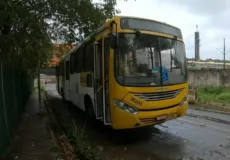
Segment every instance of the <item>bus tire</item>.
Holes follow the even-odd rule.
[[[87,115],[87,118],[90,120],[94,120],[95,119],[95,115],[93,107],[93,104],[91,99],[87,94],[84,99],[85,106],[85,110]]]

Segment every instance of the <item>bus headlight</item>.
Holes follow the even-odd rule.
[[[138,113],[138,110],[135,108],[123,102],[118,100],[114,100],[114,105],[115,103],[116,107],[118,107],[123,110],[129,113],[134,114],[134,115]]]
[[[187,102],[188,98],[186,95],[182,101],[181,100],[180,106],[184,106]]]

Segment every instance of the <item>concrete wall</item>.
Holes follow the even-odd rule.
[[[204,86],[211,86],[209,85],[216,86],[226,86],[230,87],[230,70],[225,70],[227,71],[221,70],[189,70],[189,81],[191,88],[196,88]]]

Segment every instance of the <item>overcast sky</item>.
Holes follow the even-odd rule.
[[[196,30],[196,24],[200,32],[201,45],[200,52],[201,59],[212,58],[222,59],[223,55],[220,50],[223,49],[223,38],[226,37],[226,49],[229,50],[230,48],[230,0],[135,0],[128,0],[128,2],[124,2],[124,0],[118,0],[117,8],[121,10],[121,13],[118,15],[136,16],[159,20],[178,27],[182,30],[182,33],[185,41],[187,57],[194,57],[194,33]],[[227,55],[226,59],[230,59],[230,50]]]

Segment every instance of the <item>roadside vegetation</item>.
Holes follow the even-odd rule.
[[[230,112],[230,88],[224,87],[223,86],[219,87],[209,86],[205,86],[207,87],[204,87],[197,89],[197,104],[202,107],[200,108],[208,109],[212,109],[226,112]]]
[[[209,86],[211,87],[205,87],[198,89],[198,101],[201,102],[205,102],[203,103],[209,102],[213,102],[225,104],[230,104],[230,88],[222,87],[215,87]]]
[[[71,121],[64,118],[58,113],[58,106],[53,107],[52,101],[48,98],[46,98],[45,102],[45,106],[47,110],[50,121],[50,125],[52,129],[54,132],[57,142],[62,149],[63,150],[65,159],[70,160],[102,160],[106,159],[100,154],[100,149],[98,148],[92,147],[91,143],[88,141],[84,131],[85,126],[81,127],[77,126],[73,120]],[[70,119],[74,119],[73,117],[69,117],[70,115],[67,117]]]

